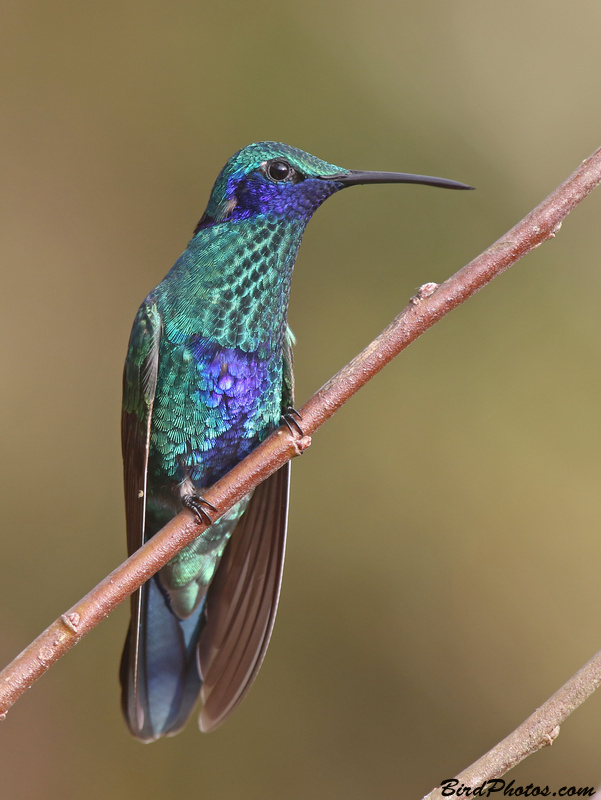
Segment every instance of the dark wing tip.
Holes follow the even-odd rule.
[[[271,636],[278,604],[284,558],[288,501],[289,467],[288,463],[257,488],[227,547],[207,596],[206,623],[201,635],[199,650],[199,660],[203,683],[201,694],[203,705],[199,719],[200,730],[207,732],[216,729],[239,704],[250,688],[259,670]]]

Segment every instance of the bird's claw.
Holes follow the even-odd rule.
[[[217,513],[217,508],[208,501],[198,495],[190,494],[183,496],[182,501],[183,505],[194,513],[200,522],[208,525],[212,525],[212,519],[204,506]]]
[[[305,434],[298,420],[302,421],[302,415],[297,410],[292,407],[287,407],[284,411],[281,417],[281,424],[285,425],[293,436],[296,432],[303,438]]]

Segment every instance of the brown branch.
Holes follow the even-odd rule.
[[[501,777],[527,757],[545,746],[551,745],[559,734],[561,723],[601,685],[601,651],[599,651],[553,695],[517,728],[473,764],[454,778],[455,783],[447,788],[458,788],[462,785],[475,789],[487,781]],[[439,786],[421,800],[441,800],[444,796]]]
[[[601,180],[601,148],[588,159],[560,186],[533,211],[486,251],[437,288],[435,284],[426,284],[382,334],[313,396],[300,410],[305,438],[295,440],[285,429],[279,429],[227,475],[205,493],[205,498],[223,513],[269,475],[310,444],[310,436],[348,399],[397,354],[446,314],[532,249],[555,235],[566,215],[592,191]],[[205,529],[189,512],[183,511],[124,563],[115,570],[85,597],[57,620],[0,673],[0,718],[4,717],[11,706],[46,670],[144,582]]]

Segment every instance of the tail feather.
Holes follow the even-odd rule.
[[[173,614],[155,576],[140,591],[138,613],[133,613],[121,664],[122,706],[126,721],[132,735],[145,742],[153,741],[163,736],[176,734],[186,723],[197,701],[201,686],[197,653],[199,636],[204,623],[203,604],[187,619],[181,620]],[[136,629],[140,630],[137,642]]]
[[[132,616],[121,664],[122,706],[128,728],[138,740],[147,742],[178,733],[188,720],[202,691],[203,707],[200,719],[201,730],[209,731],[221,724],[247,693],[260,667],[271,635],[278,602],[285,548],[289,475],[288,464],[263,482],[246,502],[242,501],[227,521],[228,526],[216,540],[222,542],[237,523],[236,531],[218,559],[210,549],[204,561],[205,573],[208,560],[211,574],[202,589],[207,593],[189,616],[182,618],[176,612],[177,604],[172,603],[174,592],[168,590],[157,576],[150,579],[132,598]],[[192,552],[197,556],[200,549],[201,541]],[[241,509],[248,506],[240,521]]]

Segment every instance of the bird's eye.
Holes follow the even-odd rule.
[[[265,166],[265,172],[268,178],[275,182],[283,182],[293,179],[296,173],[293,167],[286,161],[282,159],[276,159],[268,162]]]

